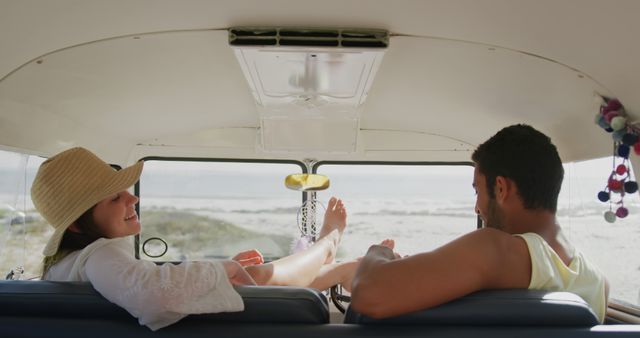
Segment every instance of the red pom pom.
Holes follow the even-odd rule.
[[[616,169],[616,173],[619,175],[623,175],[627,172],[627,168],[626,167],[624,164],[619,164]]]
[[[640,155],[640,142],[638,142],[633,145],[633,148],[636,155]]]
[[[605,119],[608,123],[611,123],[612,119],[620,115],[618,111],[611,111],[607,113],[604,115]]]
[[[622,108],[622,105],[618,99],[617,99],[614,98],[609,100],[606,107],[609,111],[616,110]]]
[[[612,178],[613,179],[609,179],[608,183],[608,187],[613,191],[619,191],[621,190],[623,186],[623,182]]]

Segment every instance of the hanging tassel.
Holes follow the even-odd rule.
[[[291,253],[294,254],[300,252],[301,252],[307,249],[314,243],[313,238],[314,237],[308,236],[302,236],[299,238],[294,240],[291,245]]]

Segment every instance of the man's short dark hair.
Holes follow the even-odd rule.
[[[551,142],[550,138],[529,125],[517,124],[502,129],[498,133],[482,144],[474,151],[472,158],[479,170],[486,178],[488,193],[491,198],[495,198],[494,188],[497,175],[513,180],[517,187],[525,209],[544,209],[555,213],[557,209],[557,200],[561,187],[564,174],[564,170],[556,148]]]

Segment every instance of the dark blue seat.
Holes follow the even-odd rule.
[[[89,283],[79,282],[22,281],[0,281],[0,316],[43,317],[84,318],[114,319],[137,322],[127,311],[103,298]],[[190,321],[205,320],[211,322],[221,321],[228,322],[253,322],[322,324],[330,322],[327,300],[319,291],[313,289],[288,287],[246,286],[235,288],[243,298],[245,305],[245,311],[238,312],[196,315],[189,316],[186,320]]]
[[[360,324],[447,325],[488,325],[511,326],[558,326],[591,327],[599,324],[597,317],[586,302],[574,293],[533,290],[508,289],[510,290],[490,290],[477,292],[436,307],[390,318],[380,319],[374,319],[363,315],[350,308],[346,312],[345,323]]]
[[[141,325],[124,310],[102,298],[88,283],[63,283],[32,281],[0,281],[0,337],[64,338],[142,338],[227,337],[250,338],[256,337],[267,338],[329,337],[336,338],[379,337],[438,337],[483,338],[518,337],[573,338],[608,338],[639,337],[640,327],[628,325],[566,326],[582,324],[582,320],[575,320],[565,311],[585,314],[586,305],[576,296],[553,293],[544,293],[513,291],[485,292],[472,295],[435,309],[431,312],[412,314],[376,323],[382,325],[328,324],[327,302],[316,290],[281,287],[249,287],[237,288],[245,300],[246,311],[238,313],[195,315],[189,316],[177,323],[155,332]],[[495,306],[503,309],[492,314],[502,316],[501,320],[486,319]],[[356,322],[363,324],[371,323],[362,315]],[[550,309],[547,305],[568,307]],[[431,322],[424,319],[426,314],[431,317]],[[351,310],[348,318],[355,318]],[[549,319],[542,317],[554,317],[555,323]],[[595,321],[595,316],[591,313],[591,319]],[[527,326],[523,320],[530,321]]]

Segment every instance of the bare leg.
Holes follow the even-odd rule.
[[[349,292],[351,291],[351,285],[356,270],[360,262],[361,258],[351,261],[329,264],[327,264],[322,267],[317,277],[309,286],[321,290],[327,289],[337,284],[341,284],[343,288]],[[386,239],[381,242],[381,244],[394,250],[395,243],[392,239]]]
[[[335,256],[342,233],[346,226],[346,210],[341,200],[332,197],[329,202],[327,210],[325,213],[325,220],[321,230],[319,240],[306,250],[302,251],[267,264],[248,266],[245,268],[259,285],[279,285],[300,286],[305,287],[310,285],[318,276],[324,264],[332,261]]]
[[[325,290],[337,284],[341,284],[347,291],[351,291],[351,282],[360,261],[359,259],[357,260],[328,264],[322,266],[318,275],[314,281],[308,286],[314,288],[321,290]]]

